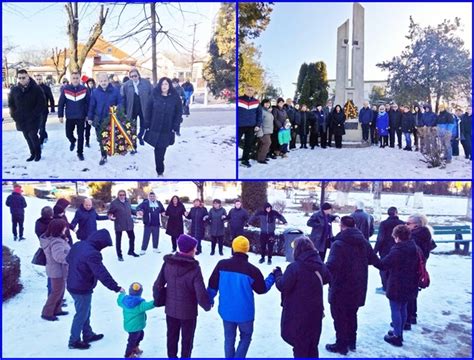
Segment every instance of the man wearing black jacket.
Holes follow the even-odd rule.
[[[39,132],[40,140],[40,144],[46,143],[48,139],[48,135],[46,131],[46,126],[47,118],[49,113],[47,108],[50,107],[51,114],[55,112],[55,103],[53,95],[51,89],[48,85],[43,82],[43,78],[41,74],[37,74],[34,76],[36,81],[41,88],[44,94],[46,102],[46,106],[42,115],[42,120],[40,126]]]
[[[402,113],[398,108],[398,104],[393,104],[390,111],[388,113],[389,117],[390,137],[390,147],[393,148],[395,147],[395,135],[397,136],[397,140],[399,149],[403,148],[402,147]]]
[[[42,115],[48,109],[45,109],[46,102],[44,94],[41,88],[28,74],[27,70],[21,69],[17,73],[18,84],[11,89],[8,99],[8,104],[11,116],[15,122],[17,130],[22,132],[27,142],[31,156],[25,161],[39,161],[41,158],[41,146],[38,133],[42,120]]]

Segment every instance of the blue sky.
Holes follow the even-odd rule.
[[[2,2],[2,27],[3,41],[7,40],[16,45],[20,46],[21,50],[32,48],[36,49],[57,47],[61,48],[69,45],[66,30],[66,13],[63,2],[55,3],[45,2],[43,3],[11,3],[7,5]],[[181,41],[186,48],[191,48],[193,28],[193,23],[198,23],[196,37],[198,41],[196,49],[202,53],[206,53],[212,30],[212,22],[220,6],[220,3],[181,3],[182,10],[186,11],[184,19],[176,8],[177,4],[168,6],[158,5],[157,10],[165,30],[169,30],[182,37]],[[143,6],[136,4],[128,7],[122,16],[118,28],[117,25],[121,7],[107,4],[111,10],[104,29],[104,37],[109,40],[116,36],[123,34],[127,29],[131,29],[143,15]],[[99,3],[91,3],[86,6],[79,2],[79,9],[81,22],[80,26],[79,41],[84,41],[93,23],[97,20],[99,11]],[[135,41],[121,42],[119,46],[130,54],[136,51],[139,47]],[[165,40],[158,45],[158,50],[173,50],[171,44]],[[149,15],[149,6],[146,11]],[[141,55],[138,51],[135,56]]]
[[[347,19],[352,17],[352,3],[275,3],[269,26],[254,43],[259,46],[262,53],[261,61],[275,84],[282,88],[285,97],[293,96],[295,88],[293,84],[296,80],[300,66],[304,62],[326,61],[329,79],[334,79],[336,75],[336,42],[337,28]],[[405,38],[408,30],[409,16],[412,15],[415,21],[424,25],[435,25],[448,18],[460,17],[464,28],[460,35],[464,39],[466,48],[472,53],[472,3],[361,3],[365,10],[365,64],[364,71],[366,80],[379,80],[388,77],[374,65],[400,54],[409,41]]]

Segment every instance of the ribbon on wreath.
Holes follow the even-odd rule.
[[[115,154],[115,141],[116,143],[115,134],[115,126],[118,130],[121,135],[122,135],[133,151],[136,151],[132,141],[128,135],[120,122],[117,117],[117,106],[112,106],[109,108],[110,120],[110,144],[109,155],[111,156]]]

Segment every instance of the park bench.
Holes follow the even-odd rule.
[[[293,194],[293,203],[296,204],[300,204],[302,200],[310,199],[314,199],[315,203],[317,200],[317,194],[315,193],[297,193]]]
[[[455,252],[459,252],[465,254],[469,253],[470,242],[472,242],[472,233],[470,225],[451,225],[447,226],[441,225],[432,226],[434,233],[433,239],[437,243],[454,243],[455,247]],[[438,239],[435,237],[441,235],[454,235],[454,239]],[[379,228],[378,226],[374,228],[374,236],[377,237]],[[463,245],[463,249],[462,252],[460,250],[460,245]],[[371,240],[371,242],[375,242],[375,240]],[[467,238],[462,237],[467,235]]]

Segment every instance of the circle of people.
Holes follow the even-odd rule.
[[[299,137],[300,149],[308,149],[308,135],[309,137],[309,147],[313,150],[317,147],[332,147],[332,139],[334,138],[336,148],[341,148],[345,127],[346,116],[340,104],[333,107],[332,101],[328,101],[326,106],[318,105],[310,110],[306,104],[293,104],[293,100],[280,98],[276,100],[264,99],[260,102],[254,97],[254,89],[247,85],[243,96],[238,98],[239,142],[244,136],[241,166],[251,167],[250,158],[255,158],[259,164],[268,164],[271,159],[286,158],[288,151],[295,148]],[[430,105],[403,105],[399,106],[394,103],[370,107],[366,100],[359,112],[358,118],[362,131],[362,142],[383,148],[388,147],[402,149],[402,136],[406,145],[403,150],[428,153],[434,145],[430,135],[436,138],[442,150],[445,162],[450,163],[453,156],[459,156],[459,140],[463,147],[466,159],[472,160],[472,107],[468,106],[465,112],[460,108],[456,108],[454,114],[450,113],[444,105],[440,105],[438,114],[433,112]]]
[[[163,76],[154,88],[149,79],[142,78],[137,68],[132,68],[121,84],[116,77],[109,77],[107,73],[98,73],[98,87],[95,80],[76,72],[71,72],[71,82],[64,78],[57,108],[60,123],[65,123],[66,136],[70,143],[69,150],[77,149],[78,160],[84,161],[84,145],[90,147],[91,126],[94,126],[101,153],[100,166],[107,162],[107,153],[102,140],[102,131],[110,121],[109,112],[111,107],[115,106],[123,111],[127,119],[135,121],[139,118],[140,129],[137,134],[131,134],[137,137],[140,145],[145,145],[145,141],[154,148],[156,170],[159,177],[164,174],[164,158],[167,147],[174,144],[175,135],[180,136],[180,127],[183,120],[182,115],[189,115],[189,107],[194,90],[193,86],[188,79],[181,87],[177,78],[172,80]],[[40,161],[43,146],[48,140],[46,125],[49,112],[48,107],[54,114],[55,107],[54,98],[50,87],[44,83],[42,75],[36,75],[34,80],[25,69],[17,70],[18,84],[11,88],[8,98],[8,105],[17,130],[22,132],[28,144],[30,156],[26,161]],[[136,153],[135,147],[130,153]]]
[[[250,241],[244,236],[244,227],[259,221],[261,257],[260,263],[264,262],[266,254],[271,263],[277,221],[286,224],[285,218],[268,203],[250,217],[238,199],[228,215],[217,198],[209,212],[197,198],[188,212],[177,196],[173,196],[166,210],[153,193],[137,207],[137,214],[142,217],[145,228],[141,255],[146,252],[150,236],[153,235],[153,249],[158,252],[160,213],[168,217],[166,232],[171,238],[173,254],[164,255],[164,263],[153,286],[153,301],[145,301],[141,296],[144,287],[138,282],[131,283],[128,293],[116,282],[103,263],[101,251],[112,245],[111,235],[107,229],[97,230],[97,220],[114,220],[117,257],[122,262],[121,235],[125,230],[129,237],[129,255],[135,257],[132,209],[124,190],[120,190],[116,199],[111,202],[107,216],[98,215],[90,199],[85,199],[70,224],[64,212],[70,202],[59,198],[54,208],[44,206],[34,228],[46,257],[46,271],[48,278],[48,296],[41,317],[52,322],[69,313],[62,309],[64,292],[68,290],[74,300],[75,312],[69,342],[69,349],[89,349],[91,342],[101,340],[105,335],[93,333],[90,321],[92,293],[98,281],[112,291],[119,293],[117,303],[123,309],[124,329],[129,335],[124,357],[139,357],[143,352],[139,347],[146,325],[146,311],[164,305],[166,317],[168,358],[177,358],[179,337],[181,332],[181,358],[191,357],[199,304],[206,312],[212,309],[215,297],[219,294],[218,312],[224,323],[225,358],[244,358],[250,346],[255,316],[254,293],[265,294],[275,285],[282,295],[281,337],[293,347],[294,357],[319,357],[318,348],[324,314],[323,286],[329,283],[329,301],[337,342],[325,345],[327,351],[344,355],[356,350],[357,310],[365,304],[368,279],[368,265],[379,268],[383,287],[376,289],[389,298],[392,328],[383,338],[393,346],[403,346],[403,333],[417,323],[417,297],[420,285],[420,267],[424,265],[435,245],[425,216],[416,214],[409,217],[406,223],[400,220],[395,206],[388,209],[388,218],[380,223],[376,244],[373,250],[368,240],[374,233],[374,218],[364,211],[364,204],[359,202],[351,216],[334,216],[331,204],[325,203],[306,222],[312,229],[310,236],[299,236],[291,242],[294,261],[283,271],[276,266],[265,279],[259,269],[249,262]],[[232,257],[218,261],[206,288],[199,263],[194,257],[202,252],[201,241],[204,237],[206,222],[211,224],[212,256],[218,243],[220,256],[223,252],[224,223],[228,220],[232,240]],[[17,237],[16,226],[20,227],[20,240],[24,239],[21,212],[26,204],[18,185],[6,201],[12,212],[15,241]],[[191,220],[189,235],[184,234],[183,217]],[[81,240],[73,244],[70,233],[78,224],[77,237]],[[333,237],[332,222],[340,222],[340,232]],[[240,332],[240,341],[235,348],[237,327]],[[330,257],[324,261],[328,248]]]

